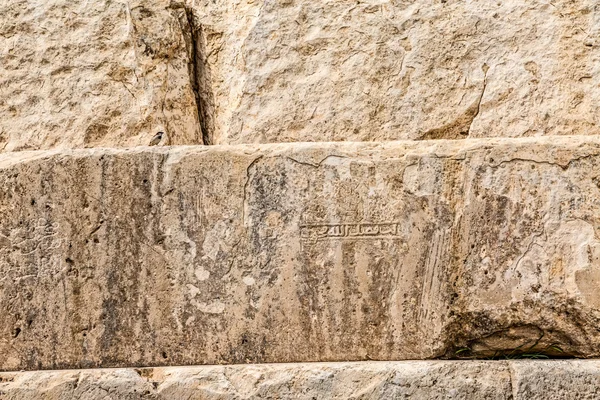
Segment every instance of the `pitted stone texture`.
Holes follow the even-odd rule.
[[[137,399],[156,400],[187,399],[191,400],[292,399],[322,400],[337,399],[418,399],[510,400],[596,399],[600,394],[600,363],[596,361],[567,360],[563,361],[439,361],[375,362],[253,365],[119,369],[20,372],[0,373],[0,395],[3,400],[94,400],[98,399],[129,400]]]
[[[596,232],[600,224],[600,139],[581,137],[418,142],[221,146],[4,153],[0,158],[0,320],[0,368],[5,370],[113,366],[147,366],[231,363],[417,359],[540,353],[592,357],[600,355],[598,277],[600,246]]]
[[[594,0],[538,2],[476,0],[468,3],[457,1],[327,1],[289,0],[282,1],[134,0],[111,1],[7,0],[0,7],[0,149],[15,150],[84,147],[122,147],[146,144],[158,129],[169,132],[168,144],[202,144],[204,132],[208,142],[223,144],[316,141],[358,141],[581,134],[599,134],[599,54],[600,10]]]
[[[595,0],[525,2],[518,0],[500,1],[410,1],[372,0],[353,2],[342,0],[230,1],[188,0],[203,28],[206,51],[206,97],[214,106],[214,142],[219,143],[258,143],[273,142],[420,139],[508,136],[513,137],[564,134],[599,134],[600,71],[598,34],[600,30],[600,8]]]
[[[0,149],[5,151],[31,149],[147,145],[158,130],[167,131],[170,144],[202,144],[197,106],[191,83],[187,39],[190,31],[184,9],[166,0],[97,1],[69,0],[4,0],[0,6]]]
[[[92,400],[109,398],[114,400],[135,399],[187,399],[191,400],[222,399],[324,399],[463,399],[467,400],[490,399],[504,400],[511,398],[510,376],[506,364],[489,362],[371,362],[367,363],[343,363],[189,367],[168,368],[70,371],[15,373],[0,373],[0,394],[4,400],[38,400],[79,399]]]
[[[595,399],[600,398],[600,362],[596,360],[566,360],[560,361],[554,360],[552,361],[513,361],[508,363],[512,380],[513,390],[516,394],[515,399],[541,399],[546,400]]]

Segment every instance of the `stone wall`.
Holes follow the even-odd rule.
[[[591,358],[600,356],[600,241],[600,139],[598,126],[600,91],[600,7],[592,0],[519,1],[287,0],[4,0],[0,6],[0,368],[7,373],[0,374],[0,398],[180,398],[445,398],[556,398],[593,396],[598,374],[596,362],[527,363],[512,358]],[[446,362],[431,360],[459,358],[470,361]],[[261,363],[311,363],[273,366]],[[37,371],[77,368],[85,371]]]

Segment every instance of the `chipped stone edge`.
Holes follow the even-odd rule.
[[[152,147],[144,146],[125,148],[102,148],[56,149],[0,153],[0,168],[6,168],[24,162],[57,157],[70,157],[77,158],[100,154],[113,155],[152,154],[182,156],[207,152],[216,153],[246,154],[244,155],[260,154],[271,156],[278,156],[284,154],[306,153],[317,150],[328,152],[324,157],[336,156],[336,152],[346,156],[368,155],[374,158],[383,159],[393,156],[416,156],[427,154],[438,157],[452,156],[460,158],[470,152],[497,148],[510,149],[514,152],[527,152],[532,154],[530,161],[551,163],[560,156],[549,153],[535,154],[541,148],[559,148],[572,151],[579,150],[587,154],[600,154],[600,136],[589,136],[575,135],[573,136],[556,136],[513,138],[481,138],[449,140],[444,139],[419,141],[408,140],[377,142],[307,142],[223,145],[189,145]],[[499,160],[498,165],[511,160]]]

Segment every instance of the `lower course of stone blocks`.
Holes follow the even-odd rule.
[[[527,352],[566,357],[591,358],[600,356],[600,233],[600,139],[593,137],[542,138],[373,143],[328,143],[245,146],[206,146],[25,152],[0,155],[0,370],[18,370],[288,362],[313,362],[488,357]]]
[[[219,366],[73,370],[0,373],[0,398],[4,400],[97,400],[101,399],[124,400],[144,399],[149,400],[185,399],[189,400],[246,399],[461,399],[470,400],[491,399],[534,400],[599,398],[600,394],[600,361],[566,360],[533,361],[521,360],[495,361],[473,361],[352,362],[346,363],[266,364]]]

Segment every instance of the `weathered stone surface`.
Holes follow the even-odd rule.
[[[38,400],[79,399],[92,400],[110,398],[115,400],[128,399],[203,399],[407,399],[463,399],[467,400],[492,399],[510,399],[512,394],[509,370],[504,362],[439,362],[387,362],[302,364],[190,367],[168,368],[38,372],[0,374],[0,395],[7,400]],[[527,399],[541,398],[534,396]]]
[[[492,399],[532,400],[573,399],[594,399],[600,396],[600,362],[576,360],[554,361],[512,361],[421,361],[251,365],[122,369],[51,371],[0,373],[0,395],[3,400],[70,400],[79,399],[92,400],[109,398],[114,400],[135,399],[203,399],[436,399],[463,399],[467,400]]]
[[[513,361],[508,363],[512,379],[514,398],[529,399],[559,400],[580,399],[595,399],[600,397],[600,362],[596,360],[571,360],[555,361]]]
[[[206,98],[214,115],[214,140],[218,143],[414,139],[507,136],[511,137],[562,134],[598,134],[600,94],[599,52],[600,8],[595,0],[524,2],[519,0],[497,1],[425,1],[373,0],[350,2],[343,0],[229,1],[189,0],[203,29],[206,52]]]
[[[599,134],[600,66],[597,38],[600,27],[600,10],[594,0],[539,2],[477,0],[466,3],[459,1],[312,1],[104,0],[95,2],[63,0],[5,0],[0,7],[0,148],[5,150],[146,145],[157,130],[167,130],[171,144],[199,144],[212,142],[222,144],[313,141],[354,141],[580,134]]]
[[[4,153],[0,158],[0,325],[0,369],[15,369],[311,361],[386,360],[484,356],[530,352],[591,357],[600,355],[598,276],[600,244],[596,233],[600,226],[600,138],[577,137],[454,141],[187,147]]]
[[[191,33],[184,8],[168,0],[96,0],[92,2],[80,0],[3,0],[0,5],[0,150],[146,145],[158,130],[168,131],[170,144],[202,144],[198,114],[190,70],[190,48],[185,44]]]

